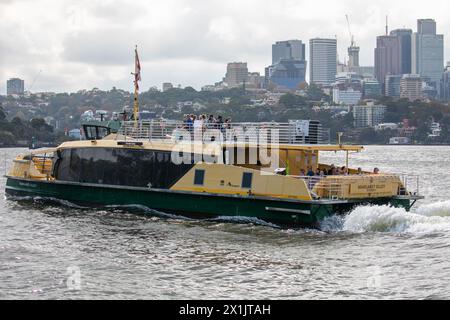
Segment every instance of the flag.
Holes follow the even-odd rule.
[[[139,86],[138,81],[141,81],[141,68],[138,54],[137,47],[135,50],[135,74],[134,72],[135,80],[135,84],[136,90],[139,90]]]

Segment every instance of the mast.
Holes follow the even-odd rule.
[[[133,113],[134,123],[135,127],[137,128],[138,123],[139,109],[139,102],[138,98],[139,94],[139,86],[138,82],[141,81],[141,77],[140,72],[141,68],[137,49],[137,45],[136,44],[135,51],[135,72],[131,74],[135,75],[134,76],[134,109]]]

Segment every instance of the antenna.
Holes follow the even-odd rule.
[[[388,36],[388,30],[389,32],[388,23],[388,15],[386,15],[386,36]]]

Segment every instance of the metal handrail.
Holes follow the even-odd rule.
[[[344,177],[350,179],[366,178],[368,177],[392,179],[393,178],[398,179],[402,183],[403,187],[398,190],[398,196],[404,196],[408,195],[416,196],[420,196],[420,177],[416,175],[404,174],[384,174],[378,175],[364,174],[362,175],[345,175],[323,176],[288,176],[294,178],[304,180],[306,185],[313,196],[318,196],[314,193],[319,193],[321,190],[326,192],[320,192],[326,198],[334,200],[344,199],[343,195],[344,193],[342,181],[338,184],[334,178],[340,178]]]
[[[332,176],[288,176],[290,177],[303,180],[305,183],[309,191],[315,198],[319,199],[318,193],[322,194],[321,198],[332,200],[338,200],[343,198],[343,191],[342,184],[336,182],[332,179],[326,179],[329,177],[334,177]]]
[[[140,121],[137,125],[132,121],[124,122],[119,130],[118,137],[121,139],[144,140],[151,141],[155,140],[162,141],[169,141],[177,140],[180,135],[187,132],[191,134],[191,140],[195,140],[194,132],[204,135],[202,140],[206,142],[211,140],[211,135],[217,135],[221,136],[223,141],[233,142],[237,141],[248,142],[260,142],[263,140],[268,143],[276,142],[282,144],[330,144],[330,130],[322,128],[319,123],[308,132],[304,134],[296,128],[295,123],[262,122],[262,123],[251,122],[233,123],[210,123],[206,122],[193,124],[180,121],[162,120],[151,120],[149,121]],[[214,137],[216,141],[220,137]]]

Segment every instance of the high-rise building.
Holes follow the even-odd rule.
[[[435,20],[431,19],[418,19],[417,24],[417,32],[420,34],[427,34],[434,35],[437,33],[437,29]]]
[[[442,76],[442,72],[444,65],[444,35],[436,33],[436,22],[431,19],[422,19],[418,21],[417,32],[413,34],[412,43],[412,73],[420,75],[423,80],[429,85],[435,88],[439,94],[440,88],[440,83]]]
[[[448,62],[447,65],[446,69],[443,74],[441,82],[441,100],[448,102],[450,101],[450,62]]]
[[[412,57],[411,59],[412,45],[412,29],[397,29],[392,31],[389,35],[397,37],[399,43],[399,47],[400,53],[399,52],[400,60],[400,74],[410,74],[412,70],[411,69],[411,65]]]
[[[416,74],[410,74],[408,75],[403,75],[403,76],[400,82],[400,98],[404,98],[409,100],[412,101],[421,100],[422,98],[422,80],[420,76]]]
[[[279,63],[283,60],[299,60],[301,61],[306,60],[306,56],[305,52],[306,48],[305,44],[303,44],[301,40],[290,40],[286,41],[279,41],[272,45],[272,65],[275,65]]]
[[[247,81],[248,75],[248,70],[247,63],[241,62],[232,62],[234,63],[229,63],[227,66],[227,72],[224,81],[225,82],[227,83],[228,87],[238,87],[242,85]]]
[[[291,40],[287,41],[279,41],[272,45],[272,65],[266,68],[265,76],[267,85],[274,85],[279,88],[288,89],[297,89],[301,83],[305,82],[307,63],[305,59],[305,44],[303,44],[301,40]]]
[[[351,72],[352,70],[352,68],[359,67],[359,57],[360,47],[357,47],[353,45],[351,45],[348,49],[348,53],[349,59],[348,66],[350,70]]]
[[[370,102],[366,105],[362,105],[354,106],[353,109],[354,124],[355,128],[361,128],[374,127],[383,122],[387,107],[383,105],[376,105],[372,102]]]
[[[385,86],[385,95],[390,97],[399,98],[400,98],[400,83],[403,76],[401,75],[388,75],[387,77],[386,75]]]
[[[313,83],[324,86],[330,86],[335,81],[335,77],[337,73],[337,39],[326,39],[316,38],[310,40],[310,82]]]
[[[287,89],[298,89],[300,85],[305,82],[305,77],[306,73],[307,63],[305,60],[299,60],[285,59],[287,60],[282,60],[278,63],[274,65],[267,68],[267,75],[269,82],[279,87]]]
[[[386,35],[377,37],[377,46],[375,50],[375,78],[379,81],[383,88],[385,87],[385,80],[387,75],[396,75],[401,74],[401,65],[400,44],[398,36]]]
[[[18,78],[12,78],[7,81],[7,95],[23,95],[24,93],[24,80],[22,80]]]

